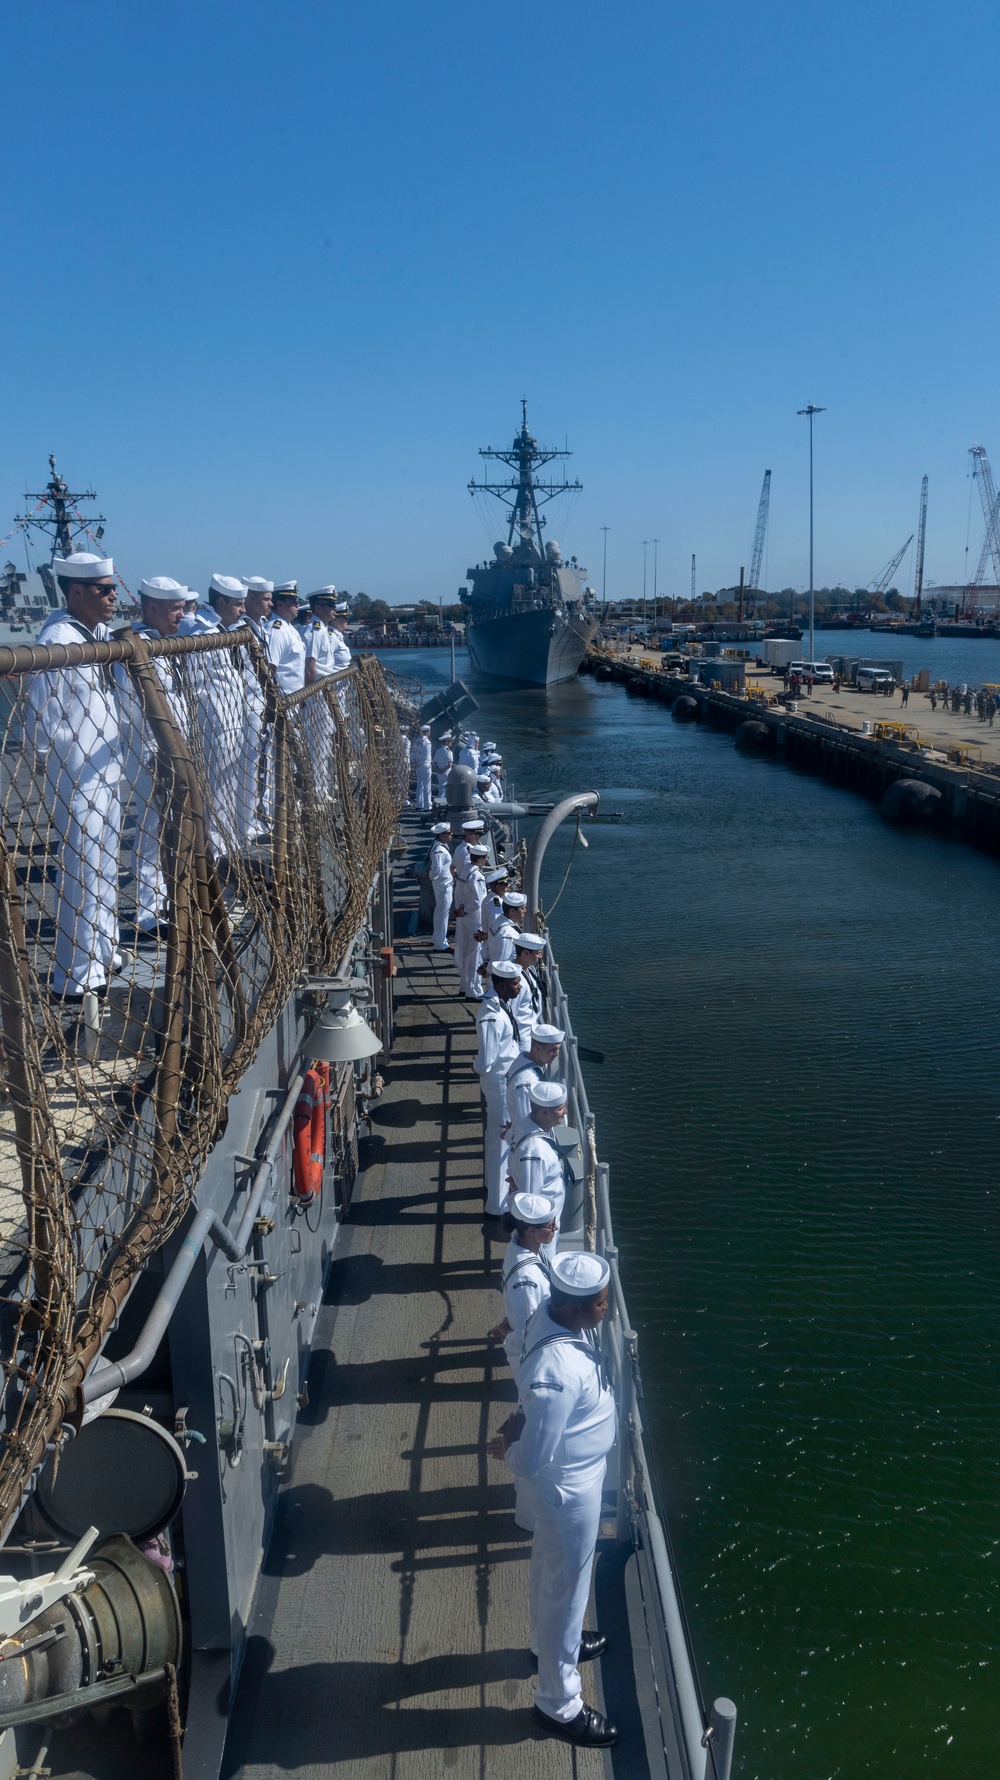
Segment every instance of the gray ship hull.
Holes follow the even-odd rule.
[[[523,684],[547,686],[574,677],[597,628],[597,622],[583,616],[567,617],[551,609],[542,608],[472,621],[467,626],[466,640],[473,665],[481,674]]]

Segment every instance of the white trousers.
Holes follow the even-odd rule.
[[[228,713],[209,703],[200,708],[200,729],[209,797],[208,804],[211,844],[217,855],[227,856],[240,839],[237,792],[240,739]]]
[[[433,928],[433,942],[436,948],[446,948],[448,943],[447,936],[448,922],[453,896],[453,884],[450,877],[446,879],[434,879],[433,884],[435,906]]]
[[[469,912],[455,918],[455,959],[460,978],[461,991],[466,995],[474,995],[482,999],[483,991],[481,982],[477,975],[480,953],[480,948],[474,937],[476,929],[476,914]]]
[[[162,815],[154,796],[154,779],[147,765],[141,764],[135,773],[132,786],[135,803],[134,867],[136,883],[136,926],[142,930],[152,930],[166,914],[167,885],[160,868],[160,838]]]
[[[335,729],[335,721],[324,694],[314,693],[302,706],[304,732],[311,762],[316,795],[321,801],[330,798],[333,792],[333,760]]]
[[[118,940],[117,903],[120,842],[122,819],[118,764],[110,765],[107,777],[88,763],[72,775],[52,751],[47,764],[45,796],[52,827],[60,842],[55,909],[55,955],[52,985],[54,993],[80,993],[107,985]]]
[[[416,770],[416,807],[423,811],[430,811],[432,806],[431,789],[431,766],[418,766]]]
[[[501,1135],[503,1126],[507,1124],[506,1097],[502,1081],[496,1088],[486,1083],[482,1084],[486,1108],[484,1139],[484,1181],[486,1193],[486,1213],[499,1218],[508,1193],[507,1166],[509,1147],[506,1136]]]
[[[560,1490],[547,1480],[535,1485],[535,1520],[529,1586],[529,1609],[533,1622],[534,1644],[538,1659],[538,1676],[534,1704],[547,1716],[567,1723],[576,1717],[584,1704],[577,1660],[591,1584],[592,1568],[600,1522],[603,1470],[594,1485],[579,1495]]]
[[[240,740],[237,762],[237,783],[235,800],[238,838],[243,841],[260,826],[259,806],[259,780],[262,745],[263,706],[255,702],[251,694],[245,713],[245,729]]]

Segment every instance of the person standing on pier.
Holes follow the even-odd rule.
[[[519,1031],[511,1006],[521,987],[520,973],[512,963],[502,961],[491,968],[492,986],[477,1015],[478,1048],[473,1067],[479,1077],[486,1110],[484,1138],[484,1181],[487,1216],[498,1220],[501,1216],[508,1191],[506,1134],[509,1127],[506,1104],[506,1080],[508,1071],[520,1054]]]
[[[530,1090],[543,1079],[546,1071],[555,1061],[565,1037],[565,1031],[552,1025],[541,1023],[534,1026],[528,1048],[521,1053],[508,1072],[506,1092],[507,1111],[512,1130],[519,1130],[531,1116]]]
[[[434,838],[428,857],[428,871],[434,894],[433,944],[436,949],[447,951],[451,950],[448,940],[448,923],[453,897],[453,881],[451,867],[451,853],[447,844],[451,833],[450,825],[447,821],[434,824],[431,831]]]
[[[110,670],[95,663],[33,673],[28,686],[25,733],[43,809],[59,847],[54,912],[55,950],[50,992],[60,1001],[81,1006],[86,992],[103,993],[114,969],[119,967],[117,909],[119,852],[122,825],[121,784],[123,771],[120,699]],[[53,560],[52,568],[65,602],[65,610],[49,616],[36,639],[41,646],[107,642],[118,593],[113,560],[80,551]]]
[[[602,1655],[608,1639],[583,1628],[598,1534],[607,1457],[617,1432],[614,1396],[607,1383],[596,1335],[607,1309],[610,1268],[605,1258],[588,1252],[558,1255],[551,1267],[550,1299],[535,1311],[527,1327],[519,1377],[520,1416],[513,1417],[487,1450],[531,1486],[535,1518],[529,1589],[530,1650],[537,1659],[538,1676],[533,1709],[535,1722],[549,1735],[580,1747],[608,1747],[618,1740],[617,1728],[583,1700],[579,1665]]]
[[[431,780],[432,768],[432,750],[430,725],[422,725],[413,742],[412,755],[416,775],[415,792],[416,808],[422,812],[429,812],[432,807]]]

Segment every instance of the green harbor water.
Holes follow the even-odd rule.
[[[843,1780],[892,1774],[898,1780],[994,1780],[1000,1769],[997,1699],[998,1435],[1000,1040],[992,959],[1000,864],[956,842],[889,829],[869,802],[778,765],[737,755],[730,737],[672,722],[666,710],[586,678],[546,691],[477,692],[479,733],[498,740],[517,792],[597,789],[622,822],[590,826],[550,925],[580,1040],[607,1053],[587,1074],[602,1155],[608,1159],[625,1288],[638,1330],[649,1420],[705,1694],[730,1693],[740,1707],[737,1770],[742,1780]],[[570,848],[561,834],[545,864],[543,903],[556,896]],[[448,679],[446,656],[406,661],[427,683]]]

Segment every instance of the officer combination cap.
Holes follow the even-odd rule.
[[[529,1088],[529,1098],[532,1104],[541,1109],[551,1109],[565,1104],[567,1097],[566,1085],[562,1083],[547,1081],[538,1081]]]
[[[189,590],[169,576],[154,576],[140,582],[139,592],[141,596],[150,600],[167,602],[180,600],[185,601],[190,597]]]
[[[298,596],[298,583],[294,580],[283,582],[275,585],[273,590],[276,597],[285,597],[291,595]]]
[[[505,906],[516,908],[523,908],[527,906],[527,897],[521,892],[512,891],[505,894],[503,899]]]
[[[246,590],[242,581],[236,577],[213,572],[209,585],[211,590],[231,599],[243,599]]]
[[[491,965],[491,973],[494,978],[510,981],[519,980],[522,972],[514,963],[506,960],[498,960]]]
[[[464,820],[461,824],[463,831],[474,832],[482,832],[485,827],[484,819],[478,818]]]
[[[349,612],[349,606],[347,601],[337,601],[334,608],[337,615],[347,615]]]
[[[534,1040],[543,1045],[561,1045],[565,1039],[565,1031],[554,1026],[544,1023],[540,1023],[535,1025],[532,1031],[532,1036]]]
[[[64,558],[55,558],[52,563],[52,571],[57,578],[80,582],[91,582],[115,576],[113,559],[103,559],[92,553],[86,552],[73,552]]]
[[[518,1223],[527,1226],[542,1226],[549,1223],[553,1217],[553,1203],[543,1195],[519,1192],[512,1195],[508,1202],[510,1213]]]
[[[431,833],[437,835],[450,834],[451,830],[449,822],[439,822],[432,825]]]
[[[581,1300],[596,1297],[610,1282],[610,1266],[605,1258],[589,1252],[557,1254],[550,1266],[552,1286],[564,1296]]]
[[[507,879],[509,874],[507,867],[500,867],[495,869],[486,875],[486,883],[489,885],[495,885]]]
[[[307,596],[310,603],[314,603],[318,601],[335,601],[337,592],[335,585],[329,584],[314,591]]]
[[[521,932],[515,942],[515,950],[527,950],[539,954],[545,949],[545,940],[542,936],[529,932]],[[510,897],[504,900],[509,901]]]
[[[254,592],[264,594],[273,594],[275,590],[274,583],[261,576],[253,576],[248,579],[245,585],[248,592]]]

